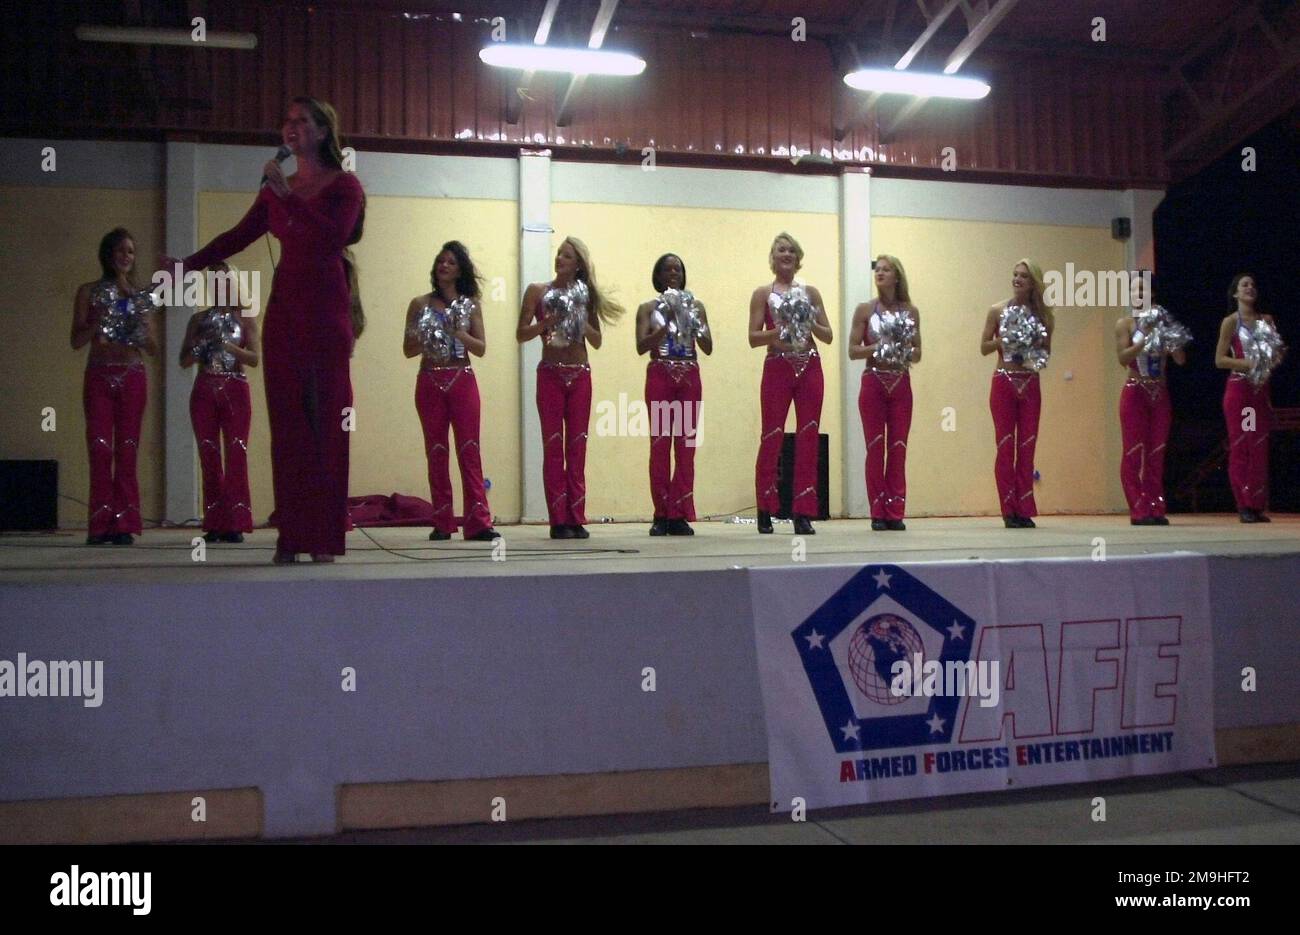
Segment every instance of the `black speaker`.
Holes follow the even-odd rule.
[[[783,519],[792,519],[793,483],[795,455],[795,433],[785,433],[778,468],[777,482],[780,508],[773,516]],[[825,434],[818,434],[818,462],[816,480],[818,504],[818,513],[814,518],[820,520],[830,519],[829,506],[829,436]]]
[[[1112,219],[1112,238],[1119,240],[1127,240],[1131,235],[1131,219],[1126,217],[1120,217]]]
[[[0,531],[25,531],[52,530],[57,528],[58,464],[56,460],[0,460]]]

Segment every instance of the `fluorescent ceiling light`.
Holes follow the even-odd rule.
[[[976,79],[889,69],[864,69],[845,75],[844,82],[851,88],[885,94],[903,94],[921,97],[937,97],[975,100],[984,98],[990,92],[990,86],[984,82]]]
[[[491,43],[480,51],[479,58],[490,66],[523,70],[580,74],[633,76],[641,74],[645,68],[644,60],[627,53],[582,48],[578,49],[524,44]]]
[[[190,29],[136,28],[126,28],[82,25],[76,28],[75,35],[80,41],[113,43],[242,49],[254,49],[257,45],[257,36],[251,33],[207,32],[203,41],[196,41]]]

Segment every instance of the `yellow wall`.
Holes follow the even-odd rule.
[[[872,221],[872,252],[897,255],[907,271],[912,298],[922,318],[923,360],[913,371],[914,409],[908,457],[908,512],[914,515],[997,514],[997,499],[992,470],[996,448],[987,398],[996,358],[979,355],[979,340],[988,306],[1009,297],[1011,272],[1018,259],[1027,255],[1045,269],[1064,270],[1067,262],[1082,270],[1124,269],[1124,250],[1107,229],[888,217]],[[1038,507],[1044,513],[1122,510],[1126,507],[1117,477],[1121,440],[1116,406],[1123,375],[1114,357],[1114,325],[1121,308],[1057,308],[1052,359],[1042,375],[1043,406],[1036,460],[1041,479],[1035,490]],[[941,430],[943,408],[956,409],[956,432]]]
[[[702,358],[703,440],[697,449],[695,495],[698,516],[723,515],[755,508],[754,467],[760,433],[759,391],[764,351],[750,348],[746,339],[749,298],[754,288],[773,279],[766,261],[773,236],[784,229],[798,239],[806,254],[800,277],[820,290],[838,342],[822,357],[826,386],[820,430],[831,437],[830,487],[833,513],[842,481],[837,449],[842,428],[839,386],[839,248],[838,219],[835,215],[560,202],[551,206],[556,249],[564,236],[575,235],[589,246],[600,284],[629,309],[625,319],[606,331],[602,350],[590,352],[593,375],[593,411],[587,469],[589,518],[635,519],[652,516],[648,474],[648,437],[597,437],[597,408],[602,400],[617,406],[620,392],[632,400],[644,400],[646,358],[636,355],[634,317],[637,304],[652,297],[651,269],[659,254],[679,253],[687,268],[689,288],[706,306],[715,340],[714,355]],[[788,429],[795,427],[792,406]]]
[[[486,276],[484,303],[487,356],[473,361],[483,404],[482,454],[485,474],[493,484],[488,496],[494,513],[509,522],[520,514],[518,349],[514,337],[518,293],[517,207],[509,201],[379,197],[368,197],[365,235],[355,250],[368,325],[351,362],[357,423],[350,450],[350,489],[351,495],[400,493],[429,498],[423,439],[413,400],[419,359],[406,359],[401,352],[406,307],[411,297],[430,291],[429,272],[438,249],[447,240],[458,239],[465,243],[479,270]],[[269,434],[260,370],[250,373],[254,403],[249,453],[254,515],[262,523],[273,508]],[[203,243],[238,222],[252,199],[246,194],[206,192],[200,195],[199,238]],[[230,261],[240,269],[261,271],[263,307],[269,297],[272,272],[264,237]],[[461,507],[459,472],[454,458],[450,459],[457,512]],[[278,261],[280,245],[272,239],[272,248]]]
[[[0,226],[0,276],[5,284],[1,322],[12,353],[9,363],[0,370],[0,459],[56,459],[59,463],[59,525],[84,530],[89,483],[81,381],[89,348],[73,351],[68,343],[76,288],[100,276],[97,252],[100,237],[115,226],[125,226],[135,234],[140,283],[147,283],[161,246],[162,197],[157,190],[124,190],[12,187],[0,189],[0,200],[5,206],[5,223]],[[163,514],[162,379],[158,360],[148,361],[149,394],[139,452],[138,470],[142,513],[147,524]],[[55,431],[42,431],[42,410],[47,406],[55,410]]]

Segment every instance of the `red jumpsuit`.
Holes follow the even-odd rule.
[[[1140,520],[1166,516],[1163,480],[1165,451],[1172,419],[1171,404],[1162,369],[1164,363],[1161,356],[1140,352],[1129,365],[1130,375],[1121,393],[1119,406],[1123,443],[1123,455],[1121,463],[1121,481],[1130,510],[1131,519]],[[1134,342],[1143,334],[1139,329],[1133,332]]]
[[[1227,380],[1222,404],[1229,440],[1229,480],[1238,510],[1266,511],[1268,502],[1269,438],[1272,422],[1272,410],[1268,383],[1255,387],[1244,373],[1232,372]],[[1242,338],[1245,327],[1238,312],[1238,324],[1231,343],[1233,357],[1243,358]]]
[[[88,534],[93,537],[142,533],[139,489],[136,469],[139,441],[147,395],[147,378],[143,362],[107,363],[91,360],[86,367],[83,385],[83,398],[90,472],[90,492],[88,512]]]
[[[592,387],[590,368],[587,363],[560,363],[543,360],[538,365],[536,377],[536,400],[543,439],[543,481],[551,526],[585,525],[585,463],[591,407]],[[539,298],[536,307],[536,318],[539,323],[546,317],[543,299]]]
[[[1033,488],[1034,478],[1034,459],[1041,407],[1041,392],[1038,371],[1020,370],[1000,367],[993,374],[990,393],[990,407],[995,428],[996,445],[995,474],[1002,516],[1031,518],[1037,515]]]
[[[824,380],[819,356],[814,346],[803,352],[769,352],[764,363],[761,391],[761,438],[756,464],[757,509],[771,513],[779,512],[780,503],[776,477],[787,414],[793,401],[797,420],[792,513],[813,518],[820,514],[816,484],[818,457],[818,430],[823,398]],[[776,329],[771,314],[772,298],[781,296],[773,291],[764,314],[764,330]]]
[[[905,467],[913,401],[909,372],[872,367],[869,360],[862,377],[859,398],[859,408],[866,444],[866,483],[872,519],[903,520],[905,513],[906,489]],[[879,301],[868,323],[868,344],[879,339]]]
[[[695,451],[701,415],[702,386],[693,340],[689,346],[680,345],[672,336],[666,336],[646,368],[645,399],[650,412],[651,432],[649,467],[650,484],[655,516],[670,519],[696,520],[693,493]],[[654,322],[656,328],[664,323],[658,316]],[[675,457],[676,471],[671,465]]]
[[[486,494],[481,462],[480,429],[480,396],[474,372],[467,362],[463,345],[455,340],[451,353],[461,362],[442,365],[428,356],[423,360],[416,386],[415,401],[425,440],[434,529],[451,535],[456,529],[449,468],[448,429],[454,430],[458,463],[462,480],[463,516],[462,525],[464,537],[470,538],[492,527],[492,516]]]
[[[203,529],[210,532],[251,532],[253,528],[247,461],[247,445],[251,420],[251,394],[242,366],[236,361],[231,369],[225,369],[219,357],[197,374],[190,398],[190,412],[201,466],[204,510]],[[241,334],[239,345],[245,347],[247,331]]]
[[[349,362],[354,341],[350,319],[350,295],[342,254],[355,231],[364,200],[361,185],[351,173],[341,172],[314,195],[304,198],[294,192],[284,198],[263,187],[251,209],[235,227],[183,262],[187,268],[205,268],[244,249],[268,229],[281,241],[282,251],[266,313],[263,338],[265,381],[272,447],[272,465],[279,552],[342,555],[348,522],[348,466],[352,395]]]

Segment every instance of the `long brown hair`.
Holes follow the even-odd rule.
[[[308,96],[300,96],[292,99],[292,103],[298,104],[306,108],[317,127],[325,131],[325,136],[320,145],[318,156],[323,164],[343,172],[343,158],[338,115],[334,108],[327,102]],[[350,294],[350,318],[354,339],[359,338],[364,330],[366,322],[360,295],[359,281],[355,256],[351,250],[345,248],[342,256]],[[358,242],[363,234],[366,205],[365,195],[363,191],[361,210],[355,227],[347,243],[349,246]]]
[[[118,273],[113,264],[113,254],[118,246],[125,240],[131,240],[134,245],[135,237],[124,227],[117,227],[104,235],[100,242],[98,250],[98,258],[101,265],[102,279],[116,282]],[[135,266],[126,275],[127,280],[135,287],[136,282],[135,273]]]

